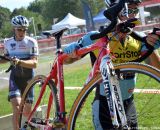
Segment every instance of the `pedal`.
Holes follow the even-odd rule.
[[[64,128],[65,126],[64,122],[63,122],[59,120],[53,120],[55,121],[51,124],[54,125],[51,127],[56,128]]]

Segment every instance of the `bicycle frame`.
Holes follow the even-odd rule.
[[[47,77],[42,87],[40,94],[36,103],[33,109],[28,118],[28,122],[32,121],[31,120],[32,114],[35,112],[39,105],[42,97],[45,91],[46,87],[47,84],[49,80],[53,79],[54,80],[56,85],[59,90],[60,112],[60,119],[65,123],[67,122],[66,117],[64,113],[65,113],[65,101],[64,88],[64,84],[63,67],[63,61],[70,55],[60,52],[62,51],[58,51],[57,53],[57,57],[55,59],[51,70],[49,75]],[[100,71],[99,68],[101,61],[102,57],[107,54],[109,54],[109,50],[106,48],[106,44],[108,41],[107,37],[102,37],[104,38],[98,39],[96,43],[92,45],[87,47],[88,48],[83,48],[76,51],[77,56],[81,56],[91,51],[95,50],[99,50],[99,55],[96,61],[92,70],[89,74],[88,79],[86,83],[91,79],[92,79],[93,76]],[[47,115],[47,120],[49,117],[50,109],[52,102],[53,98],[51,94],[50,93],[50,97],[48,102]]]
[[[55,80],[55,84],[59,91],[58,98],[59,96],[59,104],[60,110],[58,115],[59,115],[58,117],[60,120],[64,125],[67,124],[67,119],[65,113],[66,115],[65,106],[65,102],[64,87],[64,83],[63,66],[63,61],[69,57],[69,54],[66,54],[61,51],[60,38],[59,40],[60,36],[57,40],[57,56],[54,61],[52,68],[49,75],[47,77],[42,86],[40,94],[33,109],[28,118],[28,123],[31,123],[32,125],[31,118],[32,116],[38,107],[41,101],[41,99],[45,91],[47,83],[51,80]],[[100,68],[101,68],[100,66],[104,57],[107,55],[109,57],[110,57],[109,54],[110,52],[108,48],[107,49],[107,44],[109,40],[107,37],[105,37],[98,39],[95,43],[87,47],[83,48],[81,48],[75,51],[77,56],[81,56],[95,50],[98,50],[98,57],[95,62],[91,71],[90,72],[85,84],[84,85],[88,83],[97,73],[101,71]],[[50,97],[48,102],[46,122],[48,125],[48,122],[51,106],[53,99],[52,95],[50,92]],[[113,111],[114,119],[113,124],[116,126],[118,126],[117,117],[115,112],[115,108],[114,109],[114,110],[109,113],[112,113]],[[53,127],[51,126],[47,126],[46,130],[49,130]],[[111,94],[109,94],[111,100],[112,98],[111,102],[113,99],[113,95]],[[110,62],[110,60],[106,60],[107,64],[111,63]],[[110,68],[108,69],[113,69],[111,68]],[[115,107],[114,105],[113,103],[114,108]],[[107,92],[106,93],[107,95]]]

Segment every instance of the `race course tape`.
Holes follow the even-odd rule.
[[[152,94],[160,94],[160,90],[158,89],[134,89],[134,93],[139,93]]]
[[[8,82],[9,78],[7,77],[0,77],[0,80],[7,80]]]
[[[160,89],[134,89],[134,93],[138,93],[151,94],[160,94]],[[79,90],[83,88],[81,87],[65,87],[65,89],[74,90],[80,89]]]

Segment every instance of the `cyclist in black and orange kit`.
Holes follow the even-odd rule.
[[[38,45],[36,40],[28,36],[26,36],[26,32],[28,28],[29,24],[29,22],[27,18],[21,15],[19,15],[12,18],[11,23],[13,27],[14,36],[4,41],[4,55],[13,59],[13,62],[14,66],[12,66],[9,81],[9,94],[8,98],[11,103],[13,110],[13,129],[15,130],[19,130],[18,123],[19,108],[20,106],[21,101],[21,97],[27,84],[27,81],[31,79],[34,75],[33,67],[34,68],[36,68],[38,60],[37,58],[38,54]],[[25,106],[25,110],[26,117],[28,112],[30,112],[31,104],[33,101],[33,88],[28,95],[27,102]],[[0,60],[0,63],[4,63],[7,61],[3,60]]]
[[[137,33],[128,28],[121,29],[123,28],[123,24],[119,23],[114,31],[107,35],[110,39],[109,46],[111,53],[114,57],[113,62],[114,64],[127,62],[130,61],[138,59],[145,52],[149,50],[148,45],[152,45],[154,50],[160,47],[160,31],[156,31],[156,33],[154,34],[148,34],[148,36],[140,37]],[[124,107],[126,114],[128,125],[129,126],[131,130],[137,130],[138,128],[138,124],[136,110],[134,102],[134,98],[133,93],[135,86],[136,82],[135,79],[135,75],[134,73],[130,73],[123,76],[124,79],[119,81],[121,90]],[[114,128],[110,117],[109,110],[106,106],[108,106],[104,90],[103,83],[100,84],[101,88],[96,90],[96,95],[95,100],[94,100],[92,105],[93,113],[93,121],[96,130],[113,130]],[[94,43],[96,41],[91,39],[92,36],[99,33],[98,31],[93,31],[88,33],[84,36],[77,42],[73,42],[73,43],[67,45],[64,49],[64,53],[70,53],[70,57],[64,62],[69,63],[71,63],[81,58],[82,57],[76,57],[76,55],[73,51],[80,47],[85,47]],[[138,12],[138,7],[141,2],[141,0],[128,0],[128,17],[126,17],[125,12],[125,10],[123,10],[119,13],[118,17],[121,22],[125,21],[128,19],[135,18]],[[115,0],[105,0],[106,3],[108,7],[111,7],[115,5],[117,1]],[[153,61],[154,61],[153,65],[156,65],[157,68],[160,68],[159,62],[159,58],[157,55],[153,55],[155,56]],[[96,52],[93,52],[91,58],[93,63],[97,55]]]

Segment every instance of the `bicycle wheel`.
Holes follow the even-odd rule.
[[[37,75],[29,82],[23,94],[22,99],[22,104],[24,105],[21,105],[20,110],[19,125],[21,129],[26,128],[28,130],[40,129],[38,125],[37,126],[37,128],[35,128],[35,124],[38,124],[42,126],[50,125],[51,126],[56,119],[57,115],[57,113],[59,110],[58,100],[57,95],[57,91],[54,83],[51,79],[47,84],[46,89],[42,98],[40,104],[36,110],[31,118],[31,122],[33,125],[25,123],[26,121],[25,112],[25,108],[27,96],[30,90],[33,89],[34,89],[34,99],[32,104],[31,102],[31,110],[32,110],[38,98],[43,84],[46,78],[45,76],[41,75]],[[50,93],[52,93],[53,99],[51,108],[49,118],[50,119],[46,119],[47,115],[47,106],[50,95]],[[48,123],[45,122],[49,121],[48,122]]]
[[[160,117],[160,111],[159,113],[160,108],[160,104],[158,102],[160,95],[157,93],[160,92],[160,83],[159,85],[160,79],[160,71],[150,66],[138,63],[123,63],[125,64],[120,64],[115,66],[116,71],[117,70],[121,72],[120,73],[132,72],[136,73],[137,82],[136,87],[136,92],[138,89],[138,93],[135,93],[135,99],[138,118],[139,129],[140,128],[147,128],[148,130],[152,129],[152,127],[160,128],[160,120],[157,118]],[[94,130],[94,126],[92,122],[92,112],[91,107],[94,97],[95,93],[94,89],[97,83],[102,82],[102,78],[100,74],[96,75],[87,85],[86,84],[79,94],[76,99],[71,109],[68,121],[68,130]],[[145,94],[143,90],[150,89],[151,89],[155,91],[156,93]]]

